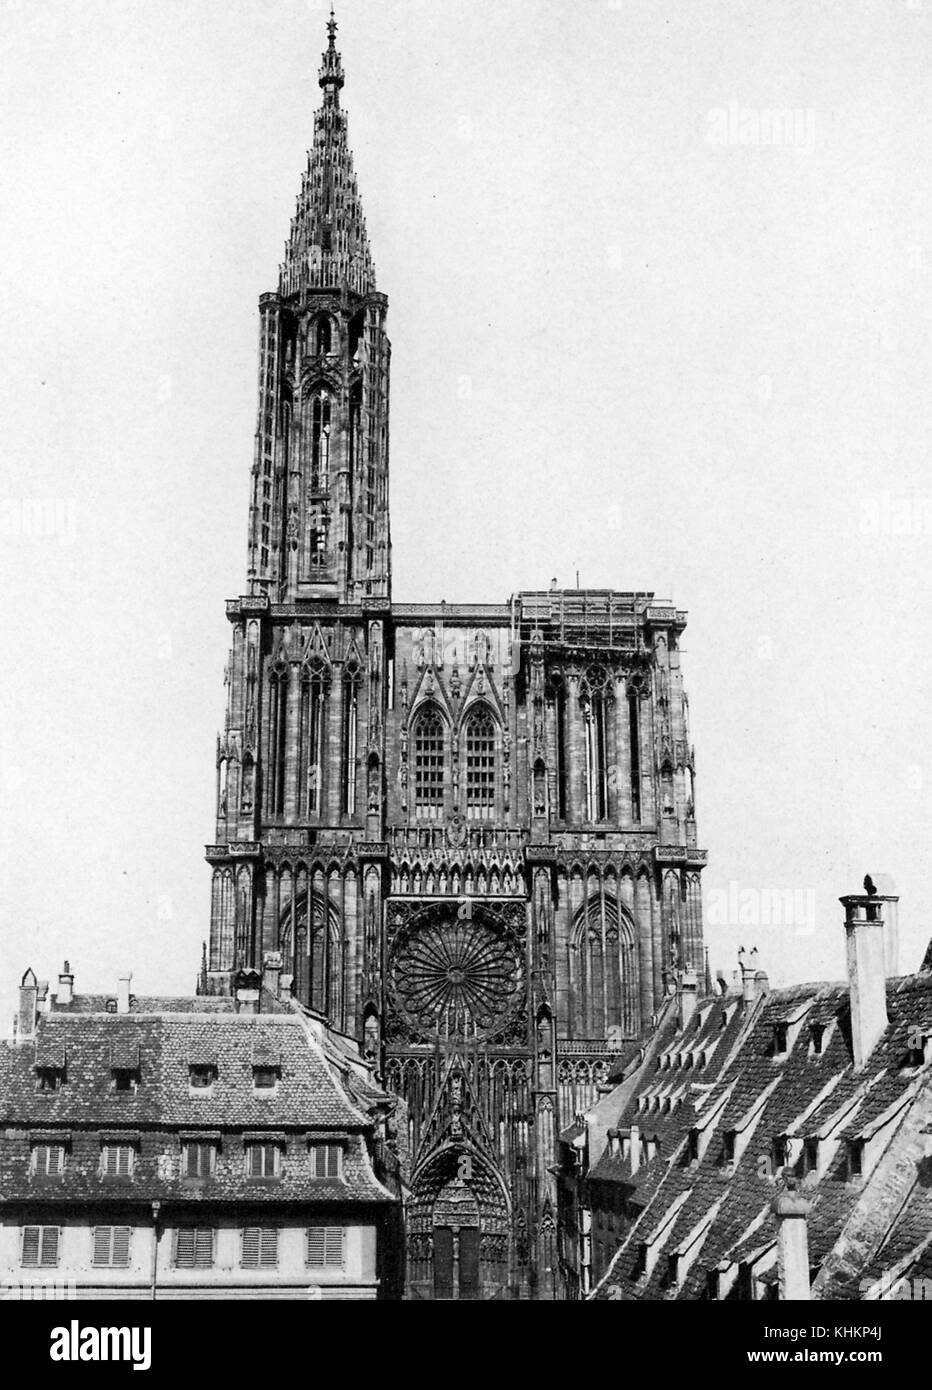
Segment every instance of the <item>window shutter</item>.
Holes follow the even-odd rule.
[[[127,1146],[119,1146],[116,1151],[117,1157],[117,1176],[128,1176],[131,1168],[131,1149]]]
[[[334,1227],[312,1227],[307,1230],[307,1265],[320,1268],[327,1267],[342,1267],[344,1260],[344,1228]]]
[[[325,1255],[325,1265],[342,1267],[343,1261],[344,1229],[335,1227],[326,1228]]]
[[[23,1266],[33,1266],[38,1264],[39,1260],[40,1230],[39,1226],[28,1226],[24,1228],[23,1237],[22,1262]]]
[[[267,1228],[261,1231],[260,1252],[260,1264],[264,1267],[275,1267],[278,1262],[278,1228]]]
[[[191,1267],[194,1263],[195,1239],[195,1232],[193,1228],[182,1228],[177,1231],[176,1240],[176,1265],[183,1267]]]
[[[194,1251],[194,1263],[199,1267],[210,1267],[213,1263],[213,1230],[209,1228],[197,1228],[195,1232]]]
[[[112,1241],[112,1265],[124,1267],[129,1265],[130,1261],[129,1257],[131,1228],[127,1227],[114,1227]]]
[[[260,1232],[258,1228],[245,1228],[243,1232],[242,1255],[242,1265],[250,1269],[259,1265],[260,1240]]]
[[[95,1227],[93,1241],[93,1264],[98,1265],[109,1265],[110,1261],[111,1239],[111,1227]]]
[[[59,1237],[59,1228],[55,1226],[42,1227],[42,1237],[40,1259],[40,1263],[45,1266],[58,1265]]]

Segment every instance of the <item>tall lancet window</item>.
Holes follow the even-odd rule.
[[[326,491],[329,486],[331,423],[332,409],[331,398],[327,392],[319,391],[314,395],[312,403],[311,434],[311,487],[313,491]]]
[[[581,691],[581,700],[584,716],[587,819],[591,821],[600,821],[606,819],[608,812],[607,702],[604,673],[596,670],[589,673]]]
[[[321,811],[322,781],[326,707],[326,672],[318,666],[304,668],[301,684],[298,761],[298,813],[310,816],[319,815]]]
[[[466,778],[466,797],[467,817],[475,819],[492,819],[494,815],[496,771],[495,740],[495,723],[488,707],[482,704],[467,716],[465,734]]]
[[[350,396],[349,420],[350,464],[352,476],[355,477],[360,461],[361,435],[361,401],[362,397],[361,384],[357,382],[353,387]]]
[[[316,351],[318,355],[326,355],[331,352],[332,340],[332,330],[330,318],[325,314],[321,314],[317,320],[315,332],[316,342]]]
[[[565,820],[567,815],[567,696],[565,683],[562,678],[556,682],[554,703],[556,750],[556,771],[557,815],[560,820]]]
[[[354,816],[356,809],[356,790],[358,727],[358,700],[359,678],[358,671],[352,667],[345,676],[343,691],[342,775],[342,810],[345,815]]]
[[[282,665],[273,670],[270,681],[269,706],[267,810],[270,815],[280,815],[284,814],[287,735],[288,676],[286,666]]]
[[[414,732],[415,809],[418,816],[429,818],[439,818],[443,807],[445,726],[441,714],[435,706],[429,705],[417,717]]]
[[[571,989],[573,1001],[573,1028],[577,1037],[604,1039],[617,1030],[625,1037],[636,1036],[639,1024],[639,1003],[636,940],[633,922],[624,907],[619,903],[611,885],[602,885],[577,912],[573,927],[571,961]]]

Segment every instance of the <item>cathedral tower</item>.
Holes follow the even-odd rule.
[[[259,410],[249,527],[248,592],[226,604],[232,631],[224,730],[217,743],[217,835],[206,853],[213,872],[210,945],[201,988],[225,994],[244,971],[359,1041],[398,1100],[397,1143],[410,1195],[406,1210],[408,1295],[427,1298],[560,1297],[552,1170],[557,1133],[590,1105],[620,1051],[645,1035],[684,968],[703,969],[703,940],[695,809],[695,766],[678,648],[686,615],[644,592],[523,590],[503,604],[393,602],[388,489],[388,347],[385,296],[378,292],[341,107],[343,75],[332,16],[321,71],[322,102],[277,290],[261,298]]]

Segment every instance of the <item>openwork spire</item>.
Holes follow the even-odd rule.
[[[339,92],[345,83],[340,54],[336,48],[336,21],[332,11],[327,25],[328,45],[323,54],[319,78],[324,101],[315,115],[314,142],[309,154],[280,276],[280,293],[291,294],[302,289],[348,289],[362,295],[375,290],[375,275],[347,135],[347,117],[340,107]]]

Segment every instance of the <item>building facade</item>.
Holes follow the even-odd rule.
[[[502,605],[394,602],[391,584],[387,298],[377,287],[341,104],[344,77],[332,19],[320,74],[322,101],[277,289],[260,299],[259,405],[252,478],[246,592],[226,605],[232,632],[224,729],[217,743],[217,834],[207,853],[213,877],[210,943],[203,990],[228,995],[238,971],[277,969],[282,991],[359,1041],[400,1103],[399,1151],[405,1166],[408,1296],[434,1298],[557,1297],[553,1163],[559,1128],[592,1102],[618,1052],[648,1031],[680,965],[703,969],[703,937],[693,758],[680,658],[685,614],[648,593],[548,589],[519,592]]]
[[[348,1041],[335,1037],[296,1006],[287,1006],[241,980],[229,998],[135,998],[126,979],[114,997],[77,995],[67,963],[54,996],[28,970],[22,980],[14,1040],[0,1045],[0,1297],[331,1299],[393,1298],[400,1294],[400,1196],[392,1164],[385,1165],[385,1128],[392,1105]]]
[[[700,1001],[689,977],[665,1006],[653,1036],[639,1053],[619,1063],[611,1089],[561,1137],[560,1233],[568,1295],[608,1301],[708,1300],[712,1301],[925,1299],[932,1296],[932,952],[915,975],[894,975],[896,897],[877,893],[843,897],[848,971],[846,982],[803,984],[771,991],[751,952],[743,953],[735,985]]]

